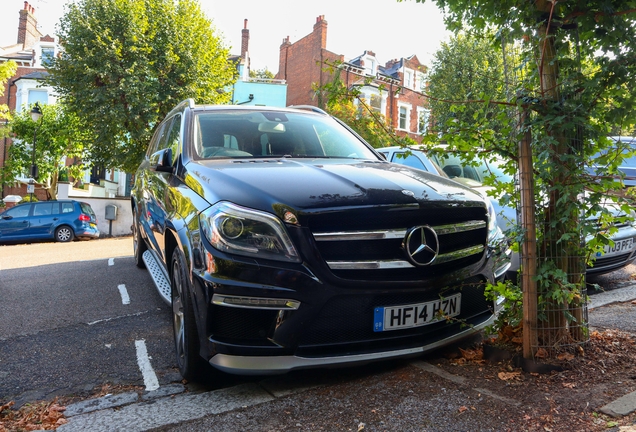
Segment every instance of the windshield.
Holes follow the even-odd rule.
[[[469,164],[461,156],[448,152],[441,156],[435,155],[434,159],[442,168],[445,173],[451,178],[462,177],[482,183],[486,177],[493,175],[500,181],[505,182],[511,182],[514,180],[512,175],[508,174],[505,169],[505,161],[501,159],[497,159],[493,158],[488,160],[477,157]]]
[[[227,110],[204,111],[195,115],[195,154],[201,159],[225,158],[278,157],[286,156],[290,157],[329,158],[378,159],[371,149],[346,128],[330,117],[310,114],[278,111],[252,110]]]

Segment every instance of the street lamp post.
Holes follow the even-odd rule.
[[[36,137],[38,125],[38,121],[42,118],[42,112],[37,101],[30,113],[32,119],[36,124],[34,130],[34,134],[32,154],[32,163],[30,172],[31,178],[30,182],[33,188],[30,195],[30,201],[33,202],[33,193],[35,185],[35,180],[38,176],[38,168],[36,164]]]

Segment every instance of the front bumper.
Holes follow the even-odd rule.
[[[336,356],[314,357],[303,357],[294,355],[278,356],[236,356],[224,354],[218,354],[211,358],[209,363],[216,368],[224,372],[245,375],[261,375],[286,373],[293,370],[324,367],[336,367],[367,363],[395,358],[403,358],[420,355],[458,341],[475,334],[494,322],[494,316],[490,316],[484,322],[445,338],[423,346],[389,351],[383,351],[365,354],[355,354]]]
[[[616,243],[617,243],[627,239],[634,239],[633,247],[631,251],[627,251],[616,255],[607,256],[602,254],[597,255],[592,263],[587,267],[586,272],[589,275],[595,275],[607,273],[624,267],[630,264],[636,260],[636,228],[629,226],[622,227],[610,238]]]
[[[199,315],[201,352],[211,365],[226,372],[240,374],[275,374],[297,369],[349,365],[399,357],[414,356],[454,342],[481,330],[493,321],[493,303],[484,298],[484,286],[490,279],[479,271],[493,272],[482,263],[472,267],[472,272],[462,269],[451,275],[417,281],[350,281],[334,278],[321,278],[302,265],[290,265],[284,268],[234,260],[217,259],[215,261],[216,274],[201,273],[194,278],[194,302]],[[417,327],[381,332],[374,332],[374,308],[408,305],[431,301],[458,292],[462,295],[461,314],[453,319],[440,321]],[[484,260],[489,266],[494,263],[490,260]]]

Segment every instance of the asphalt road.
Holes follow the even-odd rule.
[[[182,382],[175,364],[170,310],[160,299],[147,272],[136,267],[133,260],[131,239],[127,237],[83,242],[0,246],[0,404],[14,400],[18,406],[28,402],[62,396],[74,396],[79,399],[93,397],[104,385],[137,386],[147,389]],[[590,310],[590,324],[595,327],[619,328],[628,324],[628,331],[636,331],[636,308],[628,304],[619,304]],[[605,290],[616,290],[634,284],[631,278],[636,272],[636,265],[591,280]],[[317,378],[346,382],[352,371],[342,370],[335,372],[300,372],[289,374],[283,378],[300,386],[313,382]],[[261,382],[262,377],[239,378],[229,376],[224,380],[188,389],[199,393],[240,384],[253,385]],[[369,375],[390,373],[396,363],[386,362],[362,368]],[[149,366],[156,383],[141,370]]]
[[[90,397],[105,386],[137,386],[147,388],[181,382],[174,358],[170,308],[161,301],[147,271],[136,268],[132,254],[132,240],[128,237],[82,242],[0,246],[0,405],[12,400],[19,406],[27,402],[62,396]],[[156,383],[142,373],[142,365],[149,365],[156,378]],[[229,379],[227,383],[214,383],[215,388],[235,383],[240,379]]]

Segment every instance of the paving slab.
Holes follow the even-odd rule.
[[[602,407],[600,410],[603,413],[609,415],[613,417],[620,417],[628,415],[635,411],[636,411],[636,392],[632,392]]]

